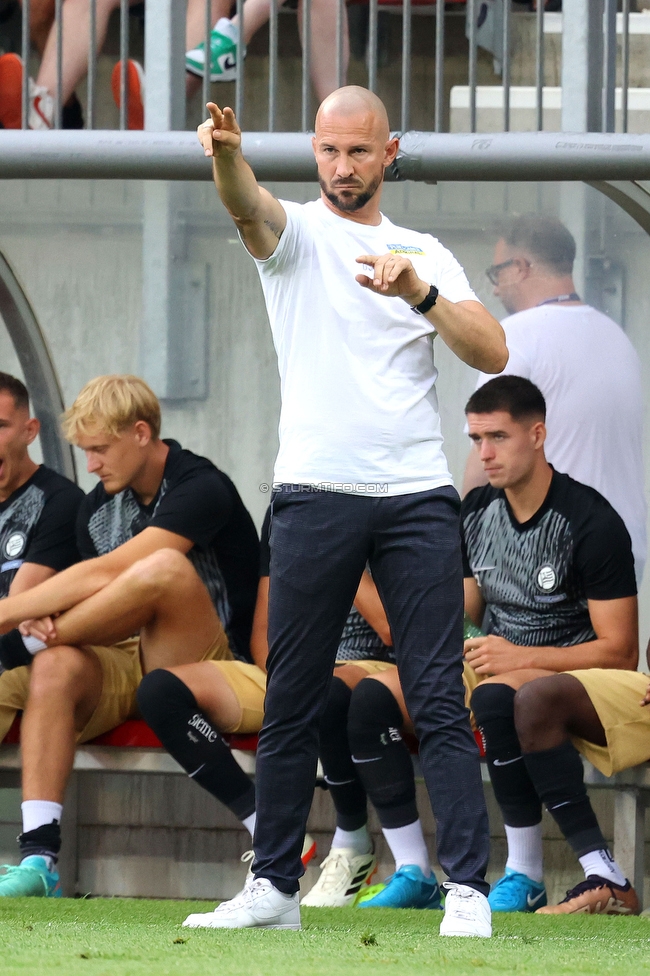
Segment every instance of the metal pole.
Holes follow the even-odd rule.
[[[543,103],[544,71],[544,9],[545,5],[544,0],[538,0],[537,5],[536,30],[536,105],[537,127],[537,131],[543,131]]]
[[[411,0],[403,0],[402,5],[402,67],[401,90],[401,131],[406,132],[410,126],[410,96],[411,74],[411,19],[412,15]]]
[[[205,109],[206,104],[210,99],[211,67],[211,41],[212,21],[211,0],[205,0],[204,37],[204,70],[202,82],[202,94],[203,108]],[[239,43],[237,55],[239,58]]]
[[[311,0],[303,0],[302,63],[302,91],[301,114],[301,131],[306,132],[309,128],[309,122],[311,94],[310,83],[311,27]]]
[[[444,121],[444,53],[445,31],[445,7],[444,0],[436,0],[436,29],[435,52],[435,111],[434,128],[436,132],[442,132]]]
[[[274,132],[276,125],[276,105],[278,70],[278,9],[277,0],[271,0],[270,9],[269,36],[269,107],[268,111],[269,117],[269,132]]]
[[[22,5],[21,46],[21,52],[23,65],[22,84],[22,90],[21,125],[23,129],[28,129],[29,109],[29,69],[30,47],[30,0],[23,0]]]
[[[562,18],[562,129],[566,132],[600,132],[602,127],[603,30],[603,0],[564,0]]]
[[[390,179],[481,181],[557,181],[650,180],[650,134],[586,134],[499,132],[478,140],[471,133],[442,133],[408,132],[402,137],[397,162],[388,175]],[[0,130],[0,179],[113,179],[211,181],[213,167],[198,149],[194,132],[152,130],[144,131],[36,131]],[[242,150],[259,180],[313,182],[317,176],[309,133],[244,132]]]
[[[504,112],[504,131],[510,131],[510,99],[511,77],[510,73],[511,61],[511,0],[504,0],[503,23],[503,42],[502,65],[503,102]]]
[[[120,130],[126,130],[128,127],[128,89],[127,78],[129,43],[129,0],[120,0],[120,105],[119,122]]]
[[[96,0],[89,0],[89,55],[88,72],[87,95],[87,128],[91,130],[95,128],[96,94],[97,70],[97,40],[96,17]]]
[[[602,131],[607,132],[615,132],[615,98],[616,76],[617,40],[617,0],[605,0],[603,91],[603,110]]]
[[[472,133],[476,132],[477,117],[476,106],[477,66],[477,19],[476,0],[467,0],[467,16],[469,20],[469,76],[468,80],[470,92],[470,130]]]
[[[235,107],[235,112],[239,125],[243,127],[244,91],[244,65],[245,53],[244,26],[244,5],[243,0],[237,0],[236,5],[236,11],[238,19],[238,40],[237,49],[236,72]]]
[[[56,70],[57,84],[55,104],[55,129],[62,129],[62,89],[63,35],[62,12],[62,0],[55,0],[56,45]]]
[[[370,0],[369,7],[368,50],[368,88],[375,93],[377,85],[378,43],[378,0]]]
[[[185,4],[180,0],[147,0],[147,10],[145,22],[145,62],[146,66],[145,109],[145,129],[151,132],[162,132],[170,130],[181,130],[185,128],[186,103],[185,90],[185,48],[186,27]]]
[[[627,133],[628,129],[628,109],[629,75],[630,62],[629,51],[629,30],[630,0],[623,0],[622,17],[623,22],[622,45],[621,85],[622,91],[622,129],[623,133]]]
[[[337,6],[336,29],[337,34],[336,55],[337,87],[341,88],[344,84],[344,59],[343,50],[344,46],[343,41],[343,30],[344,8],[345,0],[337,0]]]

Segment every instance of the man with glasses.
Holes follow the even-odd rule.
[[[540,215],[528,215],[515,218],[496,244],[493,264],[486,272],[508,314],[503,324],[510,356],[503,373],[526,377],[539,387],[546,399],[548,414],[547,458],[554,468],[599,491],[623,518],[632,540],[637,581],[641,581],[646,555],[646,526],[642,442],[643,404],[639,358],[622,329],[603,313],[583,303],[575,288],[572,273],[576,250],[574,238],[558,219]],[[476,451],[469,455],[464,482],[464,493],[486,482]],[[480,372],[477,389],[492,377]]]

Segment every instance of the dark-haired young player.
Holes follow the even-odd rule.
[[[608,898],[595,897],[586,910],[638,912],[638,898],[607,850],[601,834],[592,830],[595,820],[580,777],[581,789],[567,798],[563,792],[567,780],[574,781],[581,764],[575,748],[567,740],[560,748],[522,755],[514,718],[515,693],[527,681],[545,674],[594,668],[635,669],[638,661],[638,628],[636,586],[630,537],[620,516],[598,492],[553,469],[545,459],[545,401],[531,381],[511,375],[492,379],[473,394],[466,407],[469,431],[490,484],[470,492],[463,501],[461,520],[464,546],[466,607],[477,624],[488,610],[490,634],[465,641],[465,659],[478,676],[490,675],[473,692],[471,703],[476,722],[484,737],[489,773],[506,825],[508,856],[505,874],[493,887],[489,897],[493,911],[534,911],[546,904],[542,859],[541,812],[542,801],[561,827],[569,825],[574,848],[594,890],[606,884],[615,893],[613,909]]]
[[[36,464],[29,455],[29,448],[39,433],[39,421],[30,415],[28,390],[20,380],[0,371],[0,599],[23,592],[42,582],[79,559],[74,532],[77,514],[84,493],[68,479],[45,466]]]
[[[136,376],[104,376],[88,382],[64,417],[65,434],[86,453],[89,470],[101,481],[82,503],[77,524],[78,548],[84,560],[33,588],[0,602],[0,660],[6,669],[0,688],[0,717],[9,725],[17,709],[24,709],[21,731],[24,825],[19,841],[23,861],[0,878],[0,897],[61,894],[55,865],[61,842],[60,827],[64,790],[73,765],[75,741],[87,741],[119,724],[135,712],[135,695],[143,673],[158,667],[247,653],[257,584],[258,540],[254,525],[230,479],[209,461],[160,438],[160,405],[149,387]],[[27,637],[14,628],[26,621]]]

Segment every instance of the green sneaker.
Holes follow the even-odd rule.
[[[238,30],[227,18],[221,18],[211,32],[210,37],[210,82],[225,82],[234,80],[236,76]],[[205,69],[205,43],[202,42],[194,49],[186,53],[186,71],[203,78]]]
[[[28,896],[45,897],[62,897],[61,885],[58,873],[49,871],[44,857],[37,855],[32,855],[25,858],[19,866],[4,865],[0,866],[0,897],[24,897]]]

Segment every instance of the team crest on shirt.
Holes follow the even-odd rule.
[[[539,570],[537,577],[537,584],[541,590],[548,593],[552,592],[556,587],[558,582],[556,570],[551,564],[544,564]]]
[[[425,252],[419,247],[412,245],[388,244],[387,246],[389,253],[396,254],[401,254],[411,256],[425,256]]]
[[[10,559],[15,559],[23,553],[26,542],[26,535],[22,532],[16,531],[9,536],[4,545],[4,552],[6,557]]]

